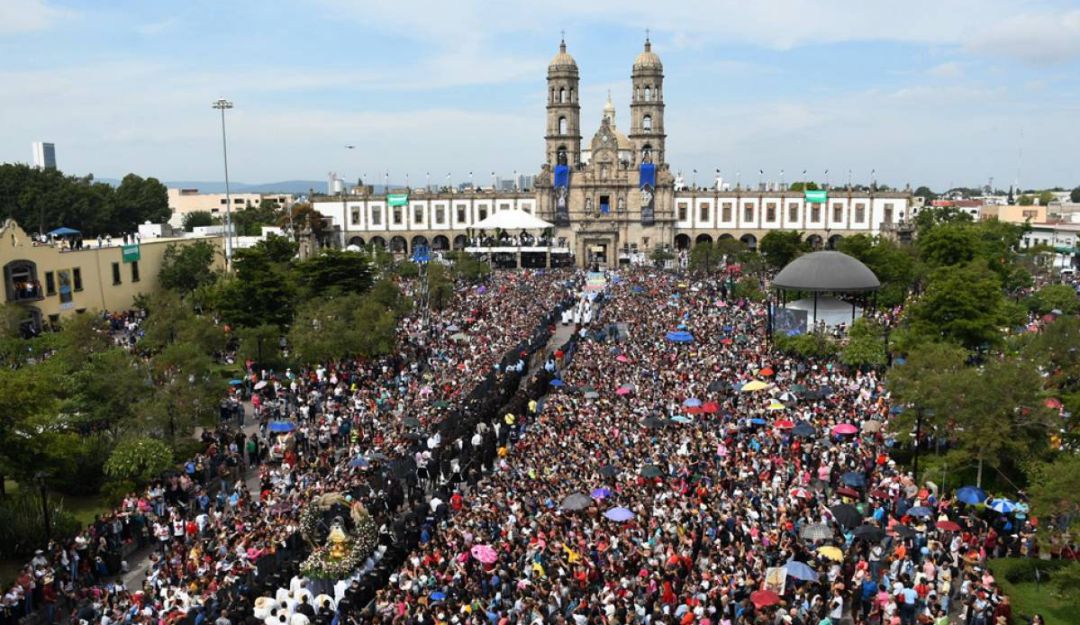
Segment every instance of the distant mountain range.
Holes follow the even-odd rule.
[[[312,190],[321,193],[326,193],[328,184],[326,180],[290,180],[278,182],[253,184],[236,182],[230,182],[230,191],[240,193],[274,193],[307,194]],[[161,181],[169,188],[197,189],[204,193],[223,193],[226,189],[223,181]],[[95,178],[95,181],[102,182],[116,186],[120,183],[120,179],[102,178]]]

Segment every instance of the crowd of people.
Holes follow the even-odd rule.
[[[847,618],[870,625],[943,625],[951,612],[969,625],[1011,625],[1011,610],[984,564],[991,555],[1036,553],[1035,529],[1026,515],[971,507],[904,472],[890,457],[891,442],[883,430],[891,409],[879,372],[774,355],[768,347],[763,305],[735,298],[716,280],[692,282],[671,274],[640,269],[613,275],[601,292],[581,273],[560,270],[497,273],[482,286],[461,286],[449,309],[428,316],[419,310],[400,321],[398,351],[378,360],[330,362],[278,374],[252,369],[246,381],[260,430],[253,436],[226,426],[203,433],[204,452],[125,502],[81,535],[37,554],[2,601],[2,625],[39,609],[50,624],[67,615],[79,625],[138,623],[324,625],[347,623],[634,623],[819,625]],[[300,514],[315,497],[337,491],[366,506],[379,528],[380,558],[319,603],[297,567],[311,547],[301,538]],[[141,588],[127,588],[113,576],[125,567],[118,557],[130,543],[154,550]],[[580,325],[568,343],[532,364],[560,320]],[[125,344],[138,334],[138,317],[112,320]]]
[[[889,457],[889,442],[882,430],[891,409],[878,372],[841,369],[840,364],[772,356],[765,343],[765,308],[745,300],[723,299],[712,282],[686,284],[668,274],[638,272],[621,277],[599,301],[594,328],[625,324],[629,334],[586,331],[538,410],[507,415],[515,433],[489,474],[454,491],[454,506],[437,499],[427,520],[431,529],[377,597],[370,618],[375,623],[698,623],[702,625],[760,623],[815,625],[851,617],[855,623],[885,624],[945,623],[956,606],[968,625],[995,625],[1012,620],[1009,605],[983,564],[992,553],[1033,551],[1033,528],[1024,518],[976,510],[916,482]],[[670,341],[669,332],[689,332],[693,340]]]

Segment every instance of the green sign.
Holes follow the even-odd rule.
[[[827,191],[823,190],[804,190],[804,198],[806,202],[813,203],[825,203],[827,200]]]
[[[388,204],[393,207],[398,206],[405,206],[408,201],[408,194],[387,194],[387,200]]]
[[[122,258],[124,263],[130,263],[140,261],[140,248],[139,244],[122,245]]]

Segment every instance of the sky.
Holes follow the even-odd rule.
[[[938,188],[993,184],[1003,189],[1018,179],[1023,187],[1080,186],[1080,0],[663,0],[549,0],[542,2],[463,0],[0,0],[0,162],[28,162],[33,140],[55,142],[59,167],[67,173],[118,178],[129,172],[166,180],[222,180],[221,117],[209,105],[221,96],[236,104],[227,114],[230,179],[249,183],[325,178],[332,170],[347,180],[406,182],[466,181],[471,170],[478,181],[538,171],[544,159],[545,71],[563,32],[581,71],[582,128],[586,143],[596,130],[609,89],[623,130],[629,127],[630,69],[648,31],[664,66],[668,163],[703,184],[716,174],[753,183],[763,168],[766,179],[824,179],[869,182],[872,170],[878,183]]]

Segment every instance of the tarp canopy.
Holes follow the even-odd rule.
[[[50,236],[66,236],[77,235],[81,233],[79,230],[67,227],[59,227],[47,233]]]
[[[474,229],[487,230],[494,230],[498,229],[509,230],[540,230],[553,227],[553,224],[524,211],[516,209],[498,211],[474,225]]]

